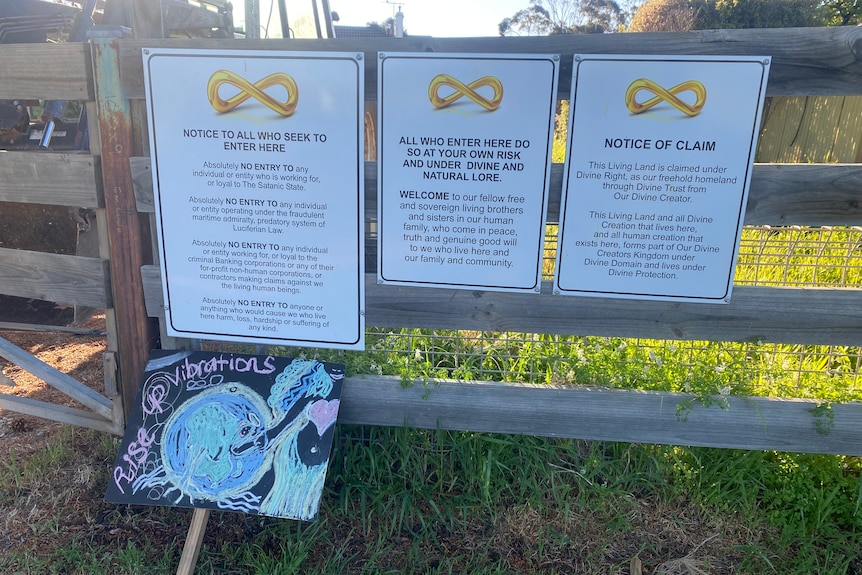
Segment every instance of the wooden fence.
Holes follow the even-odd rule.
[[[116,375],[118,333],[116,328],[109,258],[109,244],[106,234],[108,217],[105,207],[100,161],[99,126],[92,122],[91,152],[0,151],[0,201],[31,204],[68,206],[93,210],[96,215],[91,234],[97,234],[99,247],[95,256],[64,255],[19,249],[0,248],[0,293],[10,295],[106,310],[108,349],[104,357],[105,383],[103,393],[98,393],[84,384],[46,364],[0,337],[0,356],[38,377],[82,404],[83,408],[72,408],[8,394],[0,394],[0,407],[63,422],[116,433],[122,433],[124,419]],[[62,45],[0,45],[0,99],[56,99],[85,101],[91,118],[96,118],[94,85],[92,81],[89,46],[82,44]],[[24,329],[32,326],[3,323],[0,329]]]
[[[763,116],[760,141],[757,150],[757,162],[771,162],[815,163],[820,162],[862,162],[862,96],[802,96],[774,98]]]
[[[568,99],[573,53],[643,54],[762,55],[773,57],[767,96],[862,95],[862,28],[749,30],[473,39],[434,39],[430,38],[311,40],[99,40],[92,43],[92,89],[87,71],[90,60],[88,46],[0,47],[5,54],[20,50],[22,58],[42,54],[38,74],[0,60],[0,77],[18,77],[16,97],[48,97],[43,78],[56,72],[65,92],[96,101],[101,139],[100,158],[113,291],[105,306],[113,305],[121,389],[128,409],[152,337],[142,327],[147,317],[164,318],[159,266],[147,260],[147,226],[139,227],[134,210],[153,215],[152,181],[141,112],[144,95],[141,50],[146,47],[366,52],[366,99],[372,110],[376,99],[377,51],[492,53],[559,53],[562,57],[559,99]],[[345,380],[340,423],[420,427],[733,448],[862,454],[862,403],[830,405],[830,427],[825,432],[815,416],[819,403],[805,400],[730,397],[727,408],[695,406],[679,419],[676,406],[688,404],[693,397],[684,394],[473,382],[439,381],[404,387],[399,377],[359,376]],[[369,273],[366,283],[366,322],[370,326],[435,328],[689,340],[751,341],[862,346],[862,289],[819,289],[737,286],[730,305],[714,305],[552,296],[548,285],[540,295],[383,286]],[[824,226],[862,226],[862,166],[850,164],[759,165],[755,166],[745,224]],[[366,165],[364,186],[367,223],[376,218],[376,164]],[[553,166],[548,222],[559,221],[562,165]],[[162,334],[162,348],[185,346],[192,342],[174,340]],[[0,293],[11,289],[0,266]],[[0,97],[10,97],[13,91],[4,81]],[[0,200],[14,193],[0,185]]]

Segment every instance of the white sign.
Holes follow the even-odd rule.
[[[364,64],[356,54],[145,49],[143,53],[159,244],[168,333],[173,336],[260,343],[345,348],[363,348],[364,267],[362,213]]]
[[[379,209],[378,278],[381,283],[436,287],[539,293],[558,74],[558,55],[522,55],[396,54],[379,54]]]
[[[592,296],[725,303],[729,301],[769,67],[769,57],[684,57],[584,55],[575,56],[564,193],[555,283],[556,293]]]

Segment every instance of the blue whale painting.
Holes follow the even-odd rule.
[[[337,417],[343,374],[342,365],[302,359],[205,352],[153,352],[109,482],[106,498],[107,502],[180,506],[230,510],[311,521],[317,516]]]

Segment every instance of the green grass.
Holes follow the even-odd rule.
[[[319,520],[311,524],[213,511],[196,573],[282,574],[487,573],[624,573],[635,556],[651,574],[662,564],[693,563],[709,573],[856,574],[862,566],[862,465],[860,458],[600,442],[412,429],[338,426]],[[31,549],[0,553],[0,573],[87,575],[115,574],[158,575],[175,572],[189,517],[188,510],[107,505],[100,500],[109,473],[104,473],[96,484],[84,490],[92,517],[82,522],[56,500],[52,528],[35,527]],[[60,437],[61,450],[76,454],[73,461],[46,454],[31,464],[47,478],[79,465],[108,465],[102,436],[93,432],[78,432]],[[30,485],[11,486],[12,470],[0,469],[1,493],[15,492],[17,501],[32,493]]]
[[[833,228],[773,228],[767,227],[745,228],[743,232],[735,279],[735,283],[778,286],[830,287],[862,287],[862,228]]]

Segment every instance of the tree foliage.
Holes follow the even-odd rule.
[[[825,19],[827,25],[853,25],[862,23],[862,0],[829,0],[824,3]]]
[[[537,35],[614,32],[625,24],[625,14],[615,0],[530,0],[527,7],[504,19],[498,25],[500,36],[515,35]]]
[[[696,29],[776,28],[798,27],[822,25],[821,0],[692,0],[691,4],[698,12]]]
[[[690,0],[649,0],[635,11],[627,31],[636,32],[681,31],[691,30],[695,28],[698,12],[691,4]]]
[[[526,8],[518,11],[511,17],[504,18],[498,25],[499,33],[501,36],[512,35],[544,35],[548,34],[551,26],[550,13],[538,2],[531,0],[530,5]]]
[[[372,28],[378,31],[383,35],[388,36],[395,36],[396,24],[394,17],[389,17],[381,23],[376,21],[367,22],[366,25],[368,28]],[[406,30],[404,30],[402,35],[407,36]]]
[[[862,11],[862,0],[764,0],[648,0],[634,14],[628,31],[675,31],[699,29],[767,28],[817,26],[827,24],[854,23]]]

